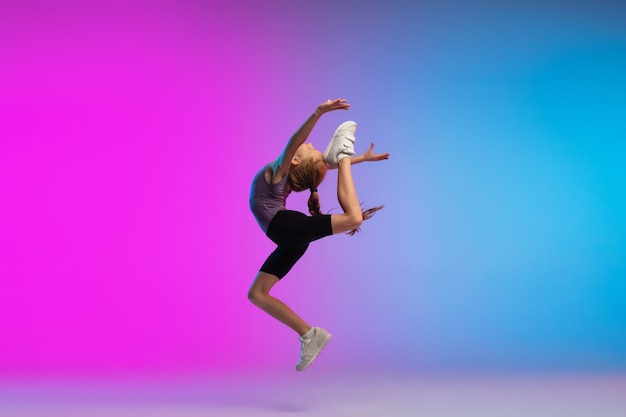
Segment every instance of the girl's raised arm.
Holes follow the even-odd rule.
[[[329,100],[324,103],[320,104],[315,111],[292,136],[281,154],[273,166],[274,174],[274,178],[281,178],[288,174],[291,161],[297,150],[307,139],[316,123],[323,114],[335,110],[349,110],[350,104],[344,99]]]

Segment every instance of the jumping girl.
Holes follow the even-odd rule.
[[[299,371],[306,369],[315,359],[332,336],[320,327],[312,327],[282,302],[269,294],[273,286],[284,277],[305,252],[310,242],[327,236],[347,232],[354,235],[359,229],[360,225],[382,207],[362,211],[356,193],[350,165],[365,161],[378,161],[390,158],[388,154],[373,154],[373,143],[363,155],[353,157],[356,126],[356,122],[348,121],[339,126],[323,154],[306,141],[316,123],[323,114],[335,110],[348,110],[351,106],[345,99],[336,99],[319,105],[315,111],[293,135],[277,160],[268,164],[259,171],[253,181],[250,199],[250,207],[262,230],[277,246],[276,250],[266,259],[247,294],[251,302],[298,333],[301,344],[300,359],[295,368]],[[328,168],[338,168],[337,196],[344,213],[329,215],[321,213],[317,188],[323,180]],[[299,192],[310,191],[308,205],[311,217],[297,211],[286,210],[286,199],[291,191]]]

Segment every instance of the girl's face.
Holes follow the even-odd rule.
[[[296,165],[307,159],[313,158],[314,159],[322,159],[323,157],[322,153],[319,150],[315,149],[311,143],[307,143],[301,145],[297,150],[292,161],[295,162]]]

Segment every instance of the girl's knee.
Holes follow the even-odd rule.
[[[269,289],[262,287],[256,283],[251,286],[248,292],[248,298],[253,304],[258,305],[262,303],[265,298],[269,295]]]
[[[346,215],[348,216],[345,223],[345,227],[347,230],[351,230],[356,229],[360,227],[363,221],[363,218],[361,212],[358,212],[358,213]]]
[[[361,226],[363,222],[363,217],[362,212],[359,211],[359,212],[351,216],[353,221],[352,228],[357,228]]]
[[[266,295],[261,291],[253,286],[248,292],[248,298],[253,304],[257,305],[262,302],[263,297]]]
[[[265,298],[269,296],[269,292],[275,283],[278,282],[279,278],[271,274],[264,272],[259,272],[255,280],[250,288],[248,292],[248,299],[254,304],[258,306]]]

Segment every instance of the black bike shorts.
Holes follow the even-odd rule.
[[[267,236],[278,246],[267,259],[261,268],[260,271],[272,274],[281,279],[286,275],[306,251],[310,242],[317,240],[326,236],[332,235],[331,216],[329,215],[308,216],[301,212],[290,210],[282,210],[275,215],[268,226]]]

